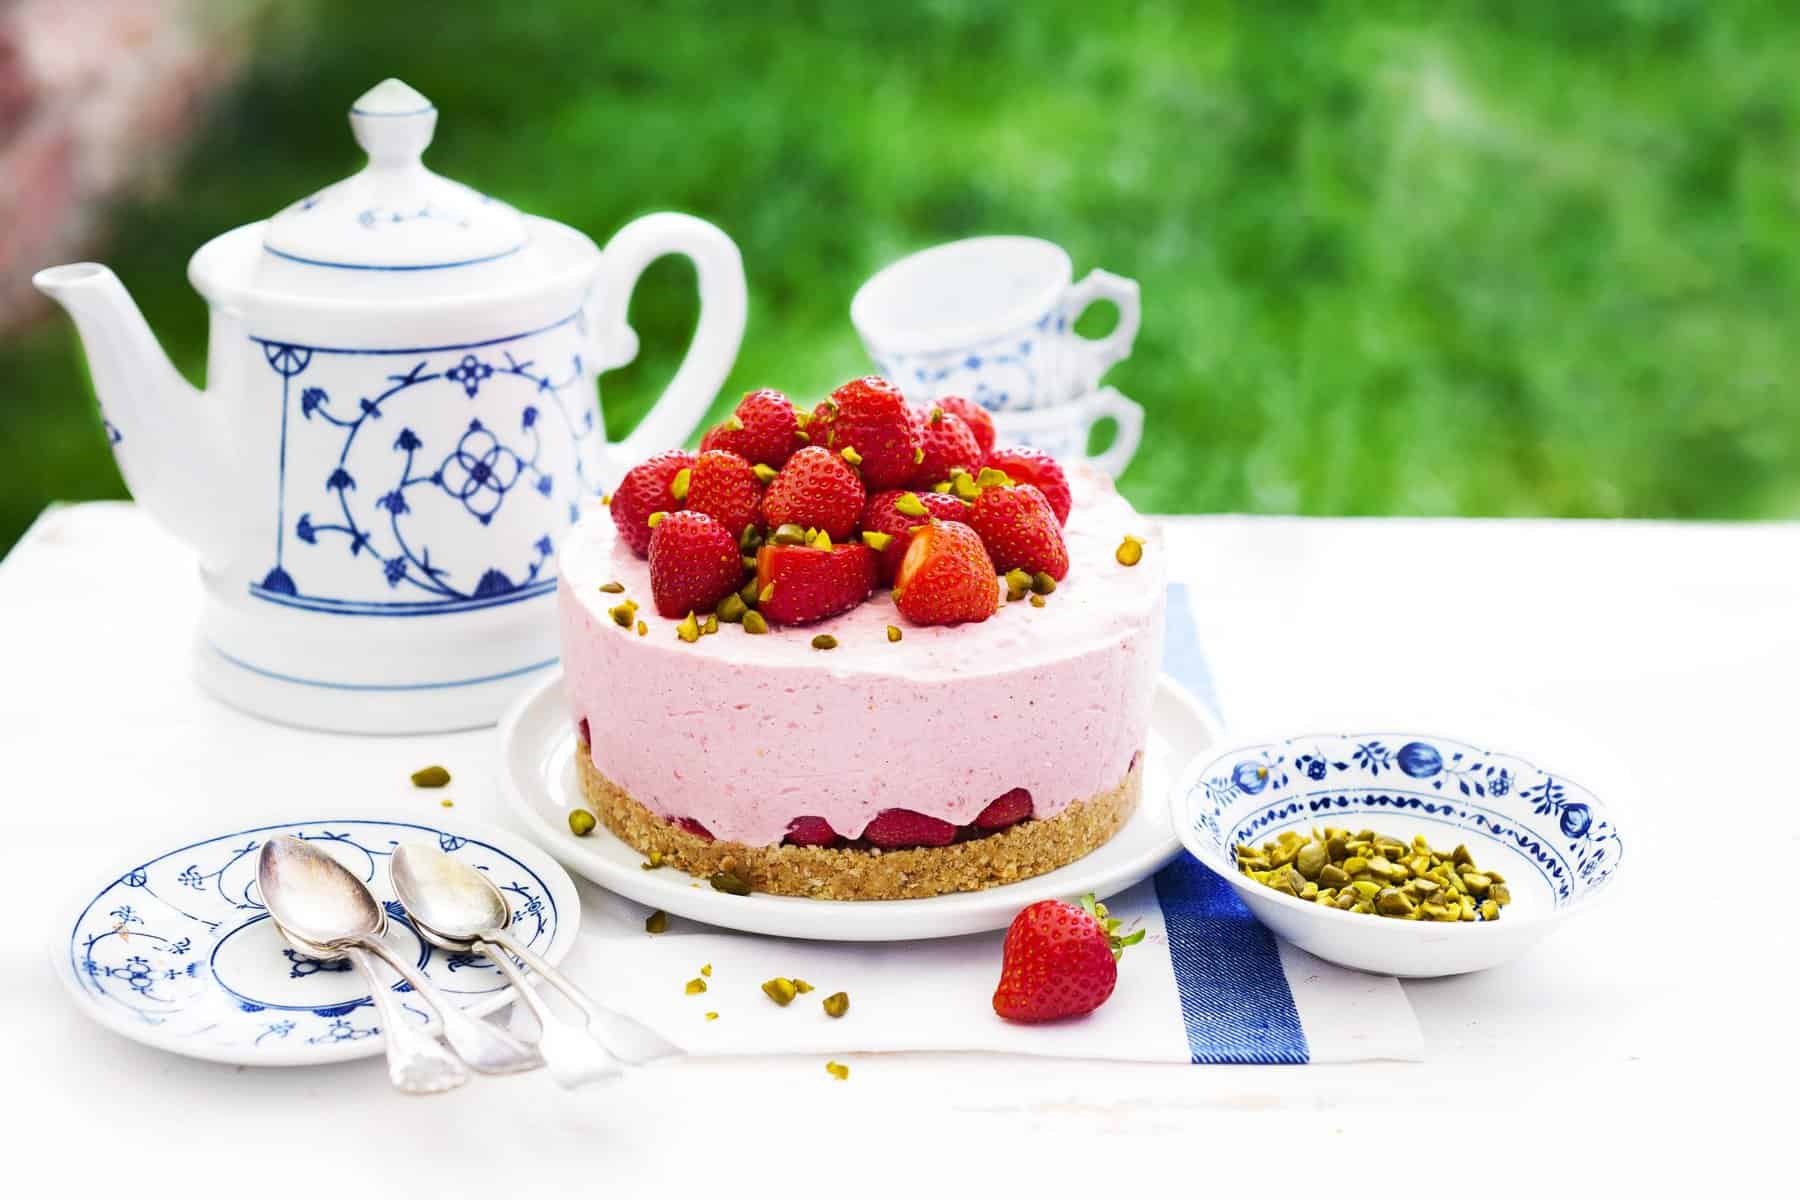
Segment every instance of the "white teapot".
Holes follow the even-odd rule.
[[[200,682],[230,704],[293,724],[357,732],[425,732],[485,724],[556,658],[555,551],[583,504],[637,460],[686,439],[732,367],[746,323],[746,291],[739,250],[718,228],[686,215],[655,214],[630,222],[601,249],[580,231],[517,210],[429,171],[419,161],[434,132],[437,110],[411,87],[390,78],[356,101],[349,122],[369,161],[364,169],[264,220],[218,236],[192,256],[188,277],[211,306],[207,389],[199,393],[171,365],[113,272],[95,263],[39,271],[33,283],[69,310],[81,334],[115,456],[135,499],[199,554],[205,601],[197,650]],[[594,377],[634,359],[638,342],[625,320],[630,291],[646,264],[671,252],[695,262],[703,307],[690,351],[657,405],[623,443],[607,444],[595,402]]]

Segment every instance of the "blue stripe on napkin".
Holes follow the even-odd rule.
[[[1229,885],[1185,852],[1155,877],[1156,896],[1162,909],[1191,1058],[1194,1063],[1295,1064],[1309,1062],[1308,1045],[1272,934],[1252,916]],[[1163,669],[1215,711],[1219,712],[1213,681],[1201,650],[1185,585],[1175,584],[1168,591]]]

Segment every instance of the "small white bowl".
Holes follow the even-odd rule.
[[[1352,968],[1407,977],[1433,977],[1479,970],[1510,960],[1607,890],[1622,861],[1626,845],[1616,815],[1582,784],[1517,757],[1429,733],[1380,732],[1311,735],[1241,747],[1194,764],[1171,794],[1173,823],[1189,852],[1233,885],[1253,914],[1274,932],[1314,955]],[[1260,845],[1288,829],[1305,835],[1326,825],[1374,831],[1407,842],[1422,833],[1434,849],[1446,852],[1462,842],[1479,866],[1502,872],[1513,899],[1496,921],[1450,923],[1402,920],[1345,912],[1278,892],[1237,871],[1232,846],[1242,843]]]

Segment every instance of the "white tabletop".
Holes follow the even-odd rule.
[[[451,766],[459,812],[503,822],[491,731],[419,738],[347,739],[281,728],[232,712],[199,693],[188,678],[189,631],[198,596],[190,557],[133,507],[101,503],[50,510],[0,566],[0,790],[11,836],[9,896],[24,913],[4,924],[3,1089],[10,1171],[83,1193],[212,1195],[217,1188],[315,1192],[327,1179],[462,1194],[495,1179],[513,1196],[538,1183],[632,1194],[956,1194],[984,1182],[1067,1195],[1085,1180],[1109,1190],[1180,1163],[1211,1183],[1237,1169],[1276,1188],[1294,1155],[1363,1155],[1371,1145],[1476,1163],[1483,1194],[1553,1163],[1614,1184],[1675,1159],[1706,1164],[1718,1188],[1784,1148],[1795,1110],[1795,888],[1800,885],[1800,803],[1793,681],[1800,680],[1800,528],[1616,523],[1178,518],[1166,521],[1175,577],[1187,581],[1233,733],[1408,722],[1578,768],[1627,809],[1634,849],[1614,900],[1513,965],[1473,976],[1405,985],[1426,1036],[1427,1063],[1253,1068],[1129,1065],[977,1055],[865,1055],[840,1084],[807,1058],[690,1061],[652,1068],[619,1089],[565,1096],[541,1076],[478,1080],[458,1093],[422,1100],[392,1094],[376,1060],[298,1071],[234,1069],[160,1054],[103,1031],[74,1010],[44,961],[53,912],[70,889],[171,826],[238,819],[309,797],[363,792],[383,808],[405,798],[404,777],[426,760]],[[1721,850],[1755,836],[1729,884],[1712,878]],[[309,1144],[332,1151],[309,1168],[295,1155]],[[484,1146],[486,1167],[452,1151]]]

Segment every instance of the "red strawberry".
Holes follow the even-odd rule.
[[[935,402],[937,406],[962,419],[972,432],[983,458],[981,462],[972,465],[972,469],[978,469],[993,452],[996,440],[996,431],[991,415],[980,405],[959,396],[944,396]]]
[[[1061,530],[1051,506],[1037,488],[1025,483],[1008,487],[994,486],[983,488],[970,515],[970,522],[989,552],[996,571],[1003,573],[1018,567],[1032,573],[1045,572],[1058,581],[1065,577],[1070,565]]]
[[[737,538],[712,517],[696,512],[676,512],[667,514],[652,531],[649,549],[651,585],[656,609],[661,616],[674,620],[690,612],[708,612],[742,583],[743,569]]]
[[[741,536],[745,528],[760,521],[762,486],[750,464],[738,454],[722,450],[708,450],[701,453],[691,470],[686,499],[686,509],[711,515],[734,536]]]
[[[1143,940],[1143,929],[1122,939],[1114,934],[1119,924],[1089,895],[1078,905],[1058,900],[1042,900],[1023,909],[1011,923],[1003,944],[1003,972],[992,1001],[995,1012],[1006,1020],[1030,1023],[1049,1021],[1091,1013],[1111,996],[1117,981],[1117,959],[1124,947]]]
[[[904,486],[914,475],[924,448],[920,417],[907,405],[899,390],[880,377],[870,376],[848,382],[835,390],[827,403],[819,405],[808,431],[814,442],[838,454],[849,448],[856,456],[862,479],[870,490]]]
[[[985,457],[974,435],[963,419],[939,406],[933,406],[922,419],[923,457],[912,478],[915,485],[924,488],[948,478],[952,467],[961,467],[974,474],[979,471]]]
[[[883,849],[896,849],[923,846],[936,847],[947,846],[955,840],[957,829],[950,823],[909,810],[895,808],[882,811],[863,831],[863,839]]]
[[[763,521],[771,531],[785,523],[824,530],[834,542],[848,540],[855,530],[866,497],[862,482],[848,464],[831,450],[813,445],[796,452],[765,491],[762,504]]]
[[[655,456],[629,470],[611,496],[610,512],[621,536],[639,557],[646,557],[651,536],[648,519],[656,511],[673,512],[685,506],[672,495],[671,486],[678,472],[694,465],[696,456],[685,451],[671,450]]]
[[[787,844],[802,846],[829,846],[834,844],[840,839],[835,831],[824,818],[813,816],[803,816],[794,819],[790,824],[784,840]]]
[[[717,449],[736,453],[752,465],[762,463],[778,469],[784,465],[793,452],[804,444],[799,435],[799,416],[786,396],[776,389],[760,389],[746,394],[736,407],[733,416],[707,432],[701,443],[702,451]]]
[[[1037,450],[1021,448],[1010,448],[991,452],[985,465],[1003,471],[1016,483],[1028,483],[1036,487],[1049,502],[1059,524],[1066,524],[1072,504],[1070,489],[1062,468],[1052,457]]]
[[[886,534],[892,539],[880,554],[882,583],[892,584],[911,540],[910,530],[933,518],[967,524],[971,506],[956,497],[927,490],[913,493],[891,490],[872,495],[862,515],[861,526],[864,531]],[[898,507],[901,496],[912,494],[926,512],[923,516],[901,512]]]
[[[1000,829],[1017,823],[1031,816],[1033,801],[1029,790],[1022,788],[1013,788],[989,804],[975,819],[974,823],[977,828],[987,830]]]
[[[969,526],[934,519],[927,527],[913,536],[896,576],[892,599],[901,613],[915,624],[927,625],[982,621],[993,615],[998,605],[998,583],[994,566],[978,535]]]
[[[757,584],[759,593],[773,585],[773,592],[757,606],[766,620],[779,624],[798,624],[820,620],[853,608],[868,598],[878,581],[877,555],[861,541],[835,544],[828,550],[805,545],[764,544],[757,553]]]

